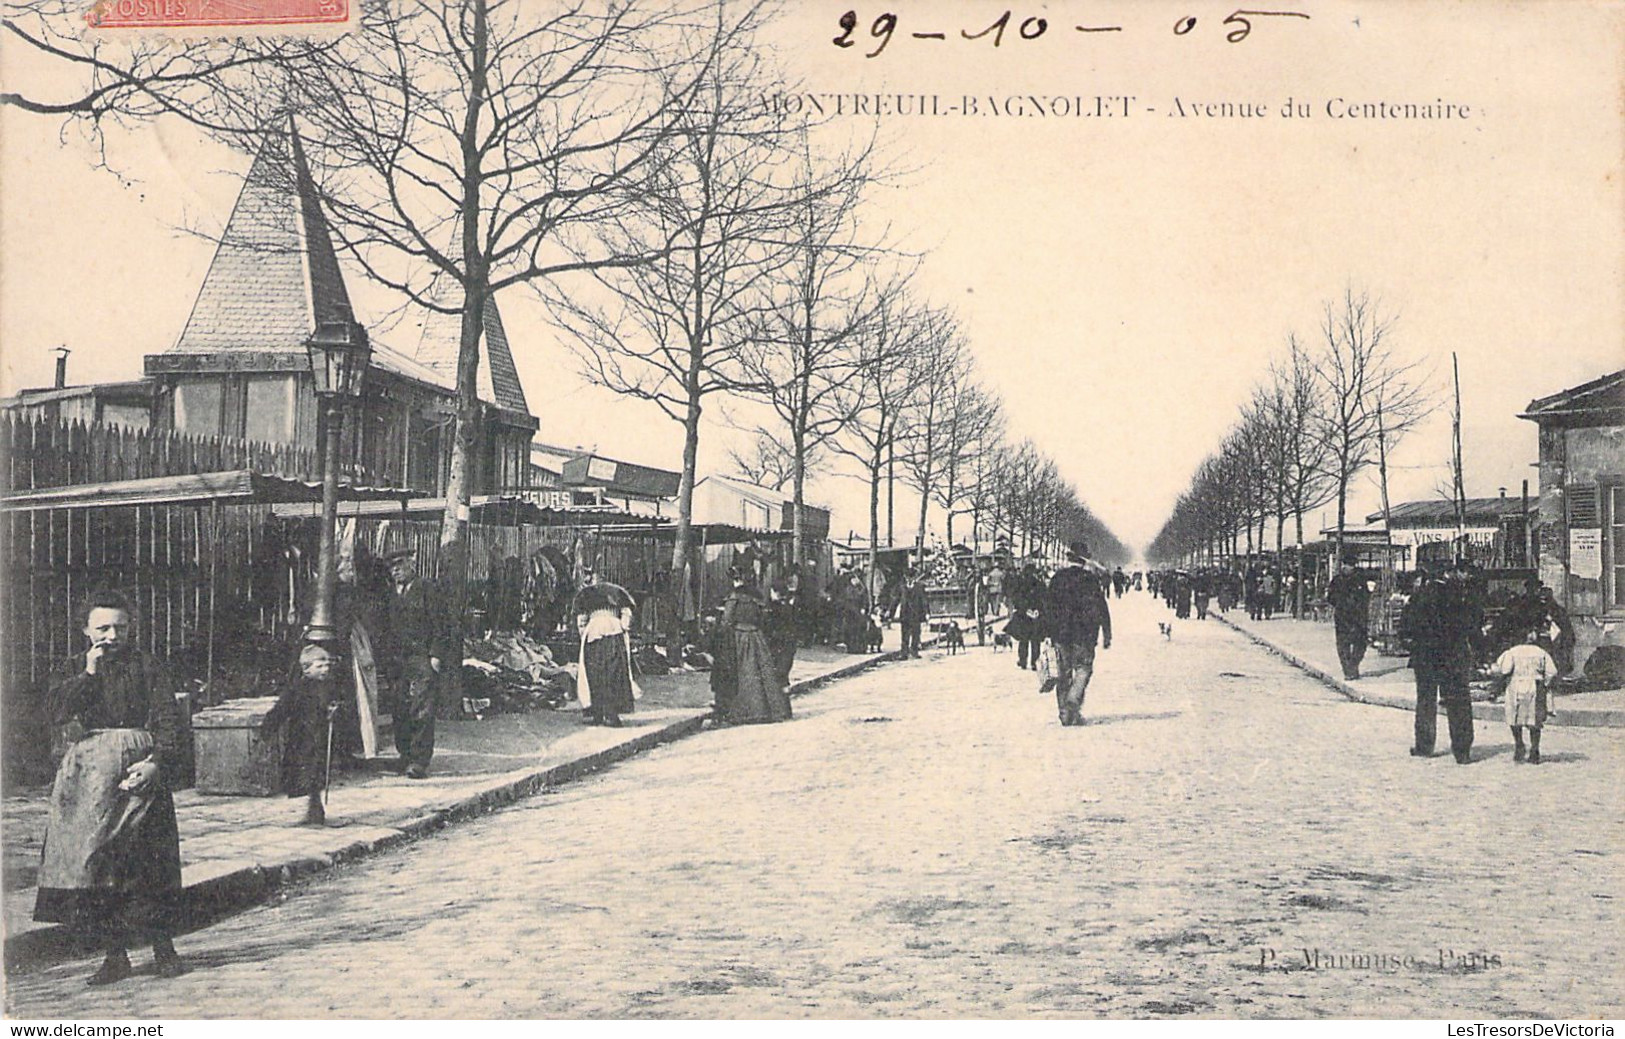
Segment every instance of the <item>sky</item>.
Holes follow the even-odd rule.
[[[1207,1],[892,4],[859,8],[853,48],[835,46],[844,2],[795,4],[769,31],[789,91],[821,96],[886,93],[933,97],[937,115],[837,116],[825,132],[862,134],[878,124],[886,154],[904,176],[872,197],[864,219],[919,253],[925,296],[957,312],[986,381],[1004,398],[1014,435],[1032,437],[1121,539],[1143,547],[1292,332],[1314,345],[1322,307],[1350,286],[1381,301],[1400,357],[1421,362],[1444,397],[1454,351],[1460,363],[1467,493],[1517,492],[1536,458],[1535,426],[1514,416],[1531,400],[1621,368],[1625,350],[1625,3],[1272,3],[1312,17],[1256,17],[1246,40],[1226,42],[1228,5]],[[247,159],[201,144],[182,126],[143,126],[108,139],[116,174],[91,168],[89,152],[53,120],[5,109],[0,125],[0,390],[49,384],[55,345],[69,345],[71,382],[130,378],[180,333]],[[541,439],[677,469],[681,431],[653,410],[587,384],[539,305],[521,290],[500,301]],[[1448,480],[1449,410],[1444,406],[1391,455],[1394,501],[1435,497]],[[866,526],[866,491],[856,480],[822,477],[811,496],[836,507],[835,532]],[[1351,104],[1433,104],[1456,105],[1449,120],[1332,118]],[[728,415],[712,411],[702,440],[701,471],[727,470]],[[996,106],[1032,102],[1120,113],[1090,117],[987,114]],[[890,10],[898,26],[876,58],[872,19]],[[0,54],[13,81],[41,73],[10,48]],[[1376,508],[1375,485],[1362,479],[1350,515]],[[964,40],[1012,11],[1003,39]],[[1206,114],[1222,103],[1262,109],[1258,118]],[[1043,17],[1045,32],[1022,40],[1024,19]]]

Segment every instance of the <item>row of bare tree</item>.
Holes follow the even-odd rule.
[[[890,177],[870,141],[840,144],[831,129],[793,120],[762,101],[784,85],[758,38],[773,9],[761,0],[641,0],[540,4],[511,0],[366,0],[358,31],[335,38],[178,42],[84,36],[79,0],[7,0],[5,45],[46,71],[0,99],[84,133],[107,160],[107,126],[179,118],[236,147],[285,160],[285,176],[318,199],[337,246],[370,278],[404,303],[461,317],[456,426],[442,538],[446,559],[465,549],[481,340],[488,301],[515,287],[536,292],[566,331],[588,377],[620,393],[653,403],[683,428],[684,442],[674,572],[681,580],[691,554],[690,520],[703,417],[715,399],[758,412],[761,450],[793,489],[799,552],[807,477],[833,456],[846,456],[871,478],[871,544],[878,534],[879,472],[899,466],[920,496],[920,530],[933,501],[953,516],[970,512],[977,526],[1035,548],[1073,532],[1121,550],[1032,445],[1003,446],[998,401],[978,383],[963,334],[951,313],[923,302],[910,286],[910,262],[859,220],[866,199]]]
[[[1201,463],[1147,553],[1152,563],[1216,562],[1284,546],[1286,524],[1292,521],[1297,545],[1304,545],[1304,514],[1335,501],[1337,547],[1341,551],[1351,486],[1357,476],[1376,467],[1385,515],[1388,509],[1387,457],[1390,450],[1431,412],[1434,401],[1419,362],[1400,359],[1390,342],[1394,321],[1368,294],[1350,289],[1338,301],[1324,304],[1318,344],[1311,348],[1290,334],[1284,355],[1272,363],[1217,450]],[[1273,521],[1273,541],[1266,536]]]

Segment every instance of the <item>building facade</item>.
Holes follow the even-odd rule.
[[[360,326],[297,138],[270,138],[251,167],[186,324],[171,349],[145,357],[145,377],[153,384],[151,426],[156,430],[282,444],[321,446],[322,410],[314,392],[305,343],[318,326],[347,328],[370,339],[372,352],[361,401],[343,426],[341,468],[361,483],[412,488],[432,497],[444,493],[451,453],[460,316],[429,312],[399,334],[418,340],[409,351]],[[480,410],[471,463],[474,494],[523,486],[529,475],[528,444],[538,424],[529,411],[495,299],[487,302],[478,369]]]
[[[1625,646],[1625,484],[1625,374],[1624,370],[1531,402],[1520,416],[1539,425],[1540,517],[1540,578],[1568,609],[1576,631],[1575,665],[1578,669],[1599,645]]]

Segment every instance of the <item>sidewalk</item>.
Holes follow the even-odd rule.
[[[708,672],[639,678],[645,695],[620,729],[582,725],[579,707],[437,723],[436,751],[431,778],[415,782],[386,769],[393,757],[378,760],[371,769],[335,775],[329,797],[327,829],[296,826],[303,802],[283,797],[215,796],[186,790],[175,793],[189,921],[195,925],[257,903],[292,879],[370,855],[611,765],[657,745],[701,732],[711,699]],[[64,928],[31,920],[38,864],[48,811],[48,785],[7,796],[0,810],[4,876],[4,957],[7,969],[74,949]],[[881,654],[849,655],[818,646],[800,650],[791,674],[792,697],[897,656],[900,634],[896,628],[886,631]]]
[[[1414,711],[1415,707],[1414,681],[1405,657],[1384,656],[1369,648],[1361,666],[1361,678],[1351,681],[1342,678],[1331,623],[1280,617],[1265,621],[1253,621],[1239,608],[1226,615],[1214,610],[1211,615],[1354,701]],[[1558,696],[1547,724],[1556,726],[1625,728],[1625,690],[1608,690]],[[1474,688],[1473,716],[1478,720],[1503,721],[1502,704],[1479,699],[1484,691]]]

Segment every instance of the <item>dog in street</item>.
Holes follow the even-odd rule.
[[[1167,622],[1158,622],[1159,630],[1165,640],[1171,641],[1173,630],[1172,624]]]
[[[1013,648],[1013,639],[1008,633],[1002,632],[994,632],[993,650],[996,654],[1002,650],[1009,650]]]
[[[957,624],[951,624],[942,631],[939,640],[939,646],[947,649],[950,655],[963,651],[965,647],[963,633]]]

